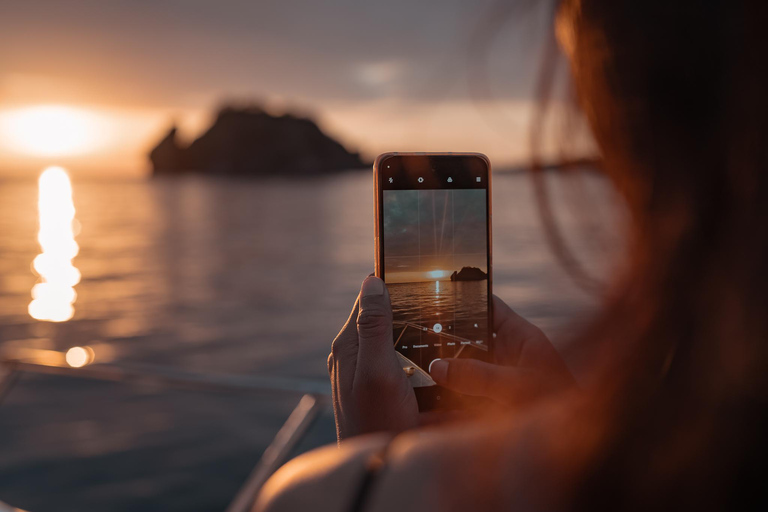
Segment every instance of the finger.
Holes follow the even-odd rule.
[[[497,296],[493,294],[493,326],[495,333],[503,329],[524,330],[528,330],[532,328],[538,330],[536,326],[528,321],[517,313],[511,308],[501,299]]]
[[[536,393],[539,384],[538,379],[532,370],[500,366],[471,359],[444,359],[433,362],[430,374],[437,384],[462,394],[473,396],[485,396],[500,402],[507,403],[518,401],[530,397]]]
[[[342,354],[352,352],[356,354],[358,342],[357,331],[357,327],[356,323],[359,312],[360,297],[358,296],[354,304],[351,312],[346,322],[332,343],[331,349],[331,353],[336,359]]]
[[[354,354],[355,358],[357,353],[357,345],[358,341],[357,334],[356,322],[359,311],[359,294],[358,294],[349,317],[339,333],[332,343],[331,352],[328,359],[328,367],[330,373],[334,360],[334,356],[341,353],[348,354]],[[373,275],[369,273],[369,277]]]
[[[331,348],[331,353],[328,359],[329,372],[336,385],[343,386],[349,390],[354,379],[358,347],[357,322],[357,317],[359,313],[359,296],[353,307],[350,315],[347,321],[333,342]]]
[[[389,295],[384,282],[376,277],[368,277],[363,283],[361,290],[359,302],[359,313],[357,319],[357,335],[359,340],[357,373],[363,372],[390,371],[394,366],[400,370],[394,351],[392,312]]]
[[[497,335],[495,342],[495,354],[496,360],[508,365],[517,363],[526,344],[541,338],[546,338],[539,328],[518,314],[494,294],[493,298],[494,324],[494,331]]]

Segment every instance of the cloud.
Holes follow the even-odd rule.
[[[94,89],[98,97],[134,105],[190,106],[201,97],[212,98],[222,94],[287,95],[311,101],[342,99],[359,102],[385,94],[403,99],[425,100],[447,84],[462,82],[467,72],[467,44],[492,0],[480,0],[469,3],[458,0],[365,2],[293,0],[209,2],[200,0],[142,1],[71,1],[46,0],[34,2],[15,2],[5,6],[0,24],[0,45],[6,49],[2,69],[14,74],[38,75],[81,85],[83,89]],[[501,37],[498,52],[514,72],[494,73],[505,85],[499,88],[505,97],[526,95],[528,78],[521,79],[531,67],[504,47],[508,41]]]

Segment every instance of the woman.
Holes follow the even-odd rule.
[[[631,212],[630,259],[614,281],[603,311],[582,337],[599,348],[587,383],[577,393],[562,362],[542,333],[498,300],[494,304],[500,361],[518,359],[516,367],[491,366],[450,360],[432,366],[437,383],[468,393],[492,396],[510,408],[503,414],[419,429],[415,400],[391,347],[391,312],[386,288],[376,277],[366,279],[350,319],[335,341],[329,362],[340,446],[310,453],[286,465],[270,481],[256,504],[256,510],[442,510],[683,509],[732,509],[746,502],[766,510],[768,495],[764,490],[768,389],[768,173],[768,2],[741,0],[563,0],[554,22],[559,42],[568,59],[580,107],[589,122],[603,158],[603,169],[625,198]]]

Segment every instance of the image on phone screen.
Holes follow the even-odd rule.
[[[436,168],[433,160],[428,177],[393,171],[389,177],[385,167],[381,198],[381,237],[383,276],[389,290],[393,312],[393,329],[396,352],[414,387],[423,387],[436,385],[429,374],[430,364],[439,358],[470,358],[487,359],[490,339],[489,318],[489,259],[487,171],[472,173],[469,169]]]

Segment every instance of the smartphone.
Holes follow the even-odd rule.
[[[385,281],[390,294],[393,313],[393,342],[399,359],[415,391],[420,410],[470,408],[477,399],[458,394],[436,385],[429,372],[432,362],[444,358],[473,358],[491,362],[492,352],[491,165],[487,156],[476,153],[384,153],[377,158],[374,165],[376,275]]]

